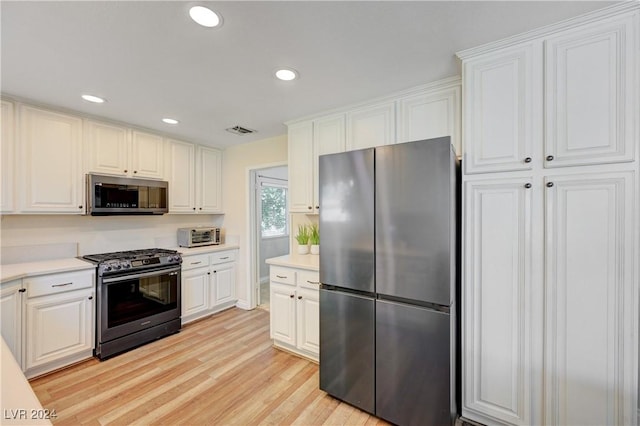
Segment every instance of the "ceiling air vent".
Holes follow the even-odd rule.
[[[238,135],[242,135],[249,134],[257,132],[256,131],[236,125],[236,126],[229,128],[225,130],[229,132]]]

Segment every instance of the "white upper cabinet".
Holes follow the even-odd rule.
[[[1,118],[0,125],[1,133],[0,138],[1,149],[0,153],[1,157],[2,179],[0,190],[0,212],[5,213],[12,212],[15,207],[13,186],[14,184],[15,138],[14,104],[10,102],[2,100],[1,105]]]
[[[339,114],[332,116],[324,117],[314,121],[313,126],[313,184],[314,195],[313,212],[318,214],[320,209],[319,200],[319,158],[321,155],[337,153],[345,151],[345,114]]]
[[[164,179],[164,142],[161,136],[128,129],[117,125],[89,120],[85,120],[85,137],[87,149],[87,172],[133,177]]]
[[[221,152],[215,149],[175,140],[167,140],[166,176],[169,182],[169,213],[196,213],[203,214],[222,213],[221,180]]]
[[[131,150],[131,176],[138,177],[164,179],[164,139],[160,136],[133,130],[131,139],[132,143]]]
[[[457,155],[461,155],[460,134],[460,84],[457,80],[455,85],[449,88],[424,93],[420,93],[404,97],[398,100],[398,133],[397,142],[400,143],[446,136],[450,136]]]
[[[314,162],[313,157],[313,121],[306,121],[300,123],[288,125],[288,176],[289,208],[290,212],[307,213],[313,213],[314,207],[314,173],[313,166]]]
[[[223,213],[222,198],[222,154],[220,150],[203,146],[198,146],[197,150],[196,177],[196,201],[198,213]]]
[[[20,200],[19,211],[26,213],[83,213],[84,183],[82,172],[82,120],[76,117],[25,105],[19,105],[19,120],[20,124],[19,141],[20,154],[17,169],[18,175],[16,185]]]
[[[195,168],[195,160],[196,146],[190,143],[173,140],[167,140],[166,153],[166,177],[169,183],[168,195],[169,209],[169,213],[197,213],[196,203]]]
[[[538,129],[541,125],[540,117],[541,53],[541,42],[530,42],[524,44],[490,53],[464,61],[463,66],[463,73],[465,97],[464,116],[464,151],[463,164],[466,174],[531,169],[534,160],[541,161],[534,158],[534,144],[541,133]]]
[[[89,120],[85,120],[85,137],[87,153],[87,167],[89,172],[105,174],[122,175],[127,175],[129,166],[128,165],[129,156],[127,155],[130,142],[130,133],[128,129],[110,124]]]
[[[460,78],[450,78],[427,85],[418,87],[383,101],[378,100],[369,104],[333,112],[288,125],[289,187],[290,212],[317,214],[322,207],[319,202],[319,157],[323,155],[396,143],[446,136],[450,136],[457,153],[460,154]]]
[[[395,127],[395,101],[389,101],[352,110],[347,113],[347,118],[346,151],[354,150],[378,146],[391,144],[395,143],[396,132]]]
[[[633,161],[637,142],[638,105],[638,93],[634,83],[637,79],[636,62],[632,58],[638,56],[636,42],[638,35],[633,32],[633,15],[600,22],[564,32],[545,40],[545,109],[546,113],[545,158],[545,167],[552,167]]]

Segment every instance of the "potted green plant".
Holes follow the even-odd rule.
[[[319,228],[318,224],[313,224],[310,226],[309,233],[309,241],[311,245],[310,250],[311,254],[319,254],[319,244],[320,240],[319,233]]]
[[[295,238],[298,243],[298,254],[308,254],[309,250],[308,245],[310,237],[310,233],[309,229],[307,225],[298,225],[298,230],[297,234]]]

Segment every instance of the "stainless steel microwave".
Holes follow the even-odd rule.
[[[87,213],[91,215],[151,215],[164,214],[168,212],[168,182],[145,179],[129,178],[91,174],[87,174]]]

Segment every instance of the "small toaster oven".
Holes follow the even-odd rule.
[[[178,245],[181,247],[195,247],[211,245],[217,245],[221,243],[220,238],[220,228],[214,227],[196,227],[192,228],[178,228]]]

